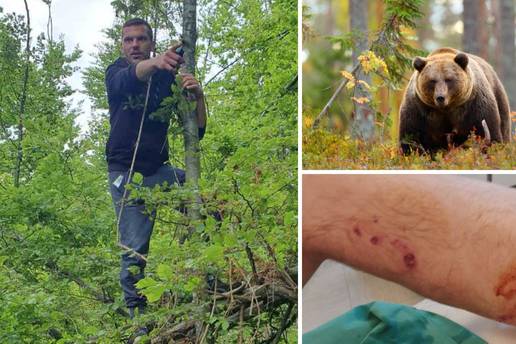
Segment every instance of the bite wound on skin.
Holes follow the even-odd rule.
[[[501,296],[508,300],[513,298],[516,294],[516,267],[513,267],[512,270],[502,275],[499,282],[495,288],[495,292],[496,296]]]
[[[356,225],[353,227],[353,231],[355,234],[356,235],[360,237],[362,234],[362,233],[358,225]]]
[[[381,239],[377,236],[372,236],[370,239],[370,243],[374,245],[379,245],[381,243]]]
[[[415,268],[416,266],[416,257],[414,253],[410,250],[407,244],[398,239],[393,240],[389,243],[396,249],[402,253],[403,257],[403,262],[406,268],[411,269]]]
[[[409,253],[405,255],[404,255],[403,259],[406,267],[410,269],[414,268],[416,265],[416,259],[414,255],[415,254]]]

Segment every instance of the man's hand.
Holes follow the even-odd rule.
[[[151,75],[152,75],[158,70],[165,70],[170,72],[176,74],[180,66],[184,61],[183,57],[176,53],[176,49],[183,45],[180,43],[175,45],[170,48],[164,53],[152,58],[139,62],[136,66],[136,75],[139,80],[144,81],[148,81]]]
[[[199,83],[192,74],[188,73],[181,73],[182,81],[182,88],[183,88],[195,95],[196,100],[199,100],[202,96],[203,98],[203,92],[201,87]]]
[[[174,74],[178,71],[179,67],[184,61],[183,57],[176,53],[176,50],[183,44],[179,43],[170,48],[164,53],[159,55],[152,59],[154,67],[159,70],[165,70],[170,72]]]

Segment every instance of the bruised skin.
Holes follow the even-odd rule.
[[[494,290],[495,296],[504,298],[508,302],[515,305],[505,313],[498,317],[498,321],[507,323],[512,324],[516,324],[516,262],[509,271],[501,275],[497,284]]]
[[[305,270],[305,263],[315,271],[317,265],[326,259],[335,260],[403,285],[429,298],[503,322],[516,325],[516,264],[509,264],[516,261],[516,233],[514,229],[516,201],[516,191],[463,178],[444,176],[413,176],[303,175],[303,282],[307,281],[312,272]]]
[[[508,300],[514,299],[516,296],[516,266],[514,266],[511,271],[502,275],[498,284],[495,290],[496,292],[496,296],[502,296]]]

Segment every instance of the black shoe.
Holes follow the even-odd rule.
[[[147,327],[143,326],[143,327],[138,328],[134,334],[135,339],[139,337],[141,337],[149,334],[149,331]]]
[[[147,327],[143,326],[144,327],[139,327],[131,336],[127,342],[127,344],[135,344],[139,343],[142,338],[143,337],[149,334],[149,331]]]

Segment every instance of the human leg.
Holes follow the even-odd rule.
[[[121,255],[120,283],[124,294],[124,299],[127,307],[133,312],[135,308],[144,308],[146,304],[146,298],[138,292],[135,284],[144,277],[144,270],[146,263],[142,257],[148,255],[150,238],[152,233],[153,225],[153,217],[147,214],[143,203],[137,200],[129,200],[129,192],[127,192],[121,212],[122,200],[124,193],[124,187],[127,181],[128,171],[109,172],[109,181],[110,189],[117,218],[119,237],[119,243],[129,249]]]

